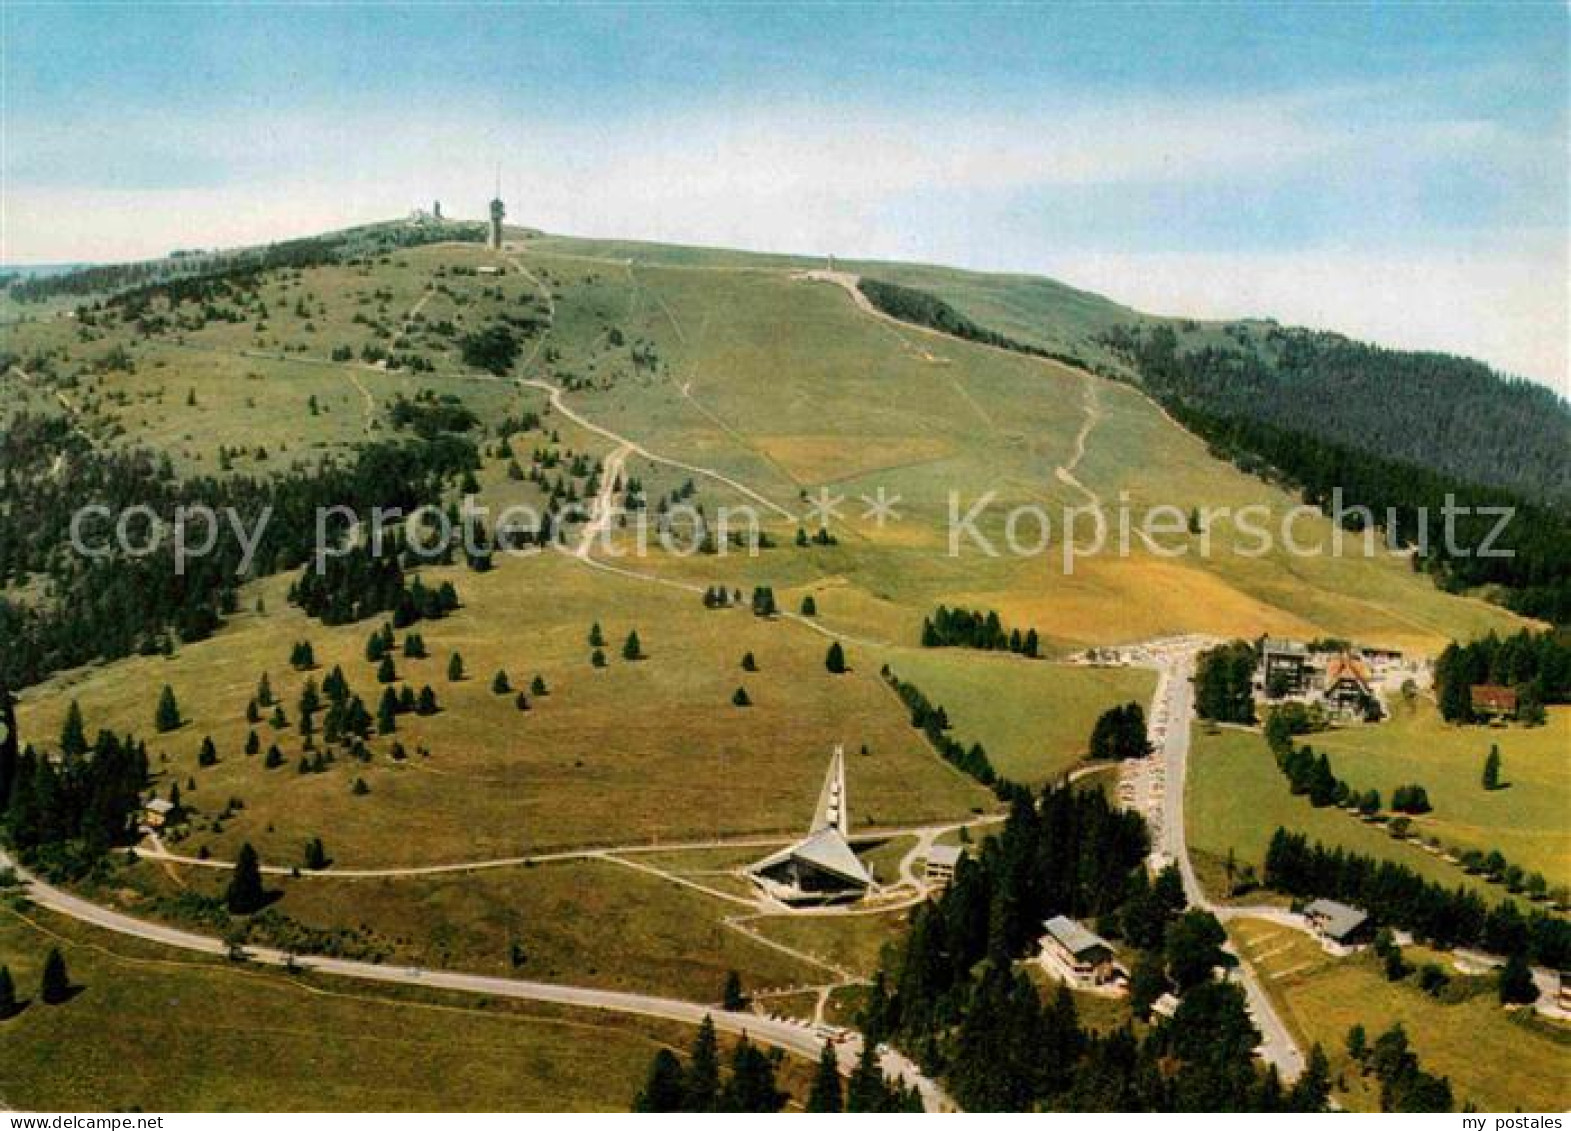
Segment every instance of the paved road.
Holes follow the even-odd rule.
[[[1193,652],[1177,653],[1161,662],[1158,695],[1165,700],[1168,723],[1162,752],[1167,767],[1161,845],[1164,852],[1178,863],[1188,901],[1225,919],[1231,912],[1212,903],[1201,886],[1188,853],[1184,815],[1185,780],[1193,717]],[[1288,1081],[1295,1080],[1305,1068],[1305,1058],[1246,959],[1240,956],[1236,978],[1246,994],[1251,1015],[1263,1038],[1258,1053]]]
[[[269,948],[247,947],[245,953],[250,962],[379,983],[409,985],[665,1019],[695,1025],[709,1015],[718,1030],[737,1034],[745,1032],[752,1039],[816,1061],[827,1034],[806,1024],[746,1013],[732,1012],[693,1002],[648,995],[403,966],[389,966],[318,956],[300,957]],[[183,950],[227,957],[230,948],[221,940],[121,914],[42,882],[0,849],[0,869],[15,868],[29,898],[38,905],[102,929]],[[954,1106],[937,1083],[925,1077],[914,1064],[893,1050],[883,1049],[880,1059],[884,1072],[918,1088],[929,1111],[945,1110]],[[850,1071],[860,1055],[860,1037],[851,1033],[837,1034],[836,1049],[843,1069]]]

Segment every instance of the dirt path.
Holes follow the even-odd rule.
[[[711,468],[697,466],[656,454],[631,439],[591,422],[566,404],[561,390],[545,381],[525,378],[518,380],[518,384],[541,389],[548,394],[552,407],[581,427],[648,461],[672,467],[719,482],[768,509],[786,520],[797,522],[797,516],[790,511],[737,480]]]
[[[596,538],[609,540],[617,516],[616,493],[622,480],[623,468],[632,449],[629,444],[624,443],[612,451],[602,463],[600,489],[591,504],[589,518],[581,532],[579,544],[575,552],[577,557],[586,560],[590,558]]]

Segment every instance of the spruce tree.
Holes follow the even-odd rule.
[[[531,708],[527,695],[521,691],[516,694],[514,701],[515,708],[520,712],[527,711]]]
[[[16,1014],[19,1010],[19,1004],[17,1000],[14,981],[8,967],[0,964],[0,1021],[8,1019]]]
[[[1499,751],[1498,744],[1492,744],[1486,760],[1482,776],[1483,789],[1492,791],[1500,788],[1501,757]]]
[[[717,1110],[720,1091],[720,1067],[717,1035],[712,1018],[706,1013],[695,1039],[686,1075],[685,1110],[692,1112],[711,1112]]]
[[[531,682],[530,689],[530,693],[537,697],[544,696],[548,694],[547,684],[541,675],[536,674]]]
[[[450,682],[462,681],[465,677],[464,663],[460,653],[454,651],[450,658],[447,671],[447,676]]]
[[[742,670],[752,673],[758,671],[756,659],[753,652],[749,651],[744,654],[741,663]]]
[[[67,1001],[71,995],[71,984],[65,961],[58,947],[53,947],[49,952],[44,966],[41,980],[40,997],[45,1004],[54,1005]]]
[[[598,621],[593,624],[588,637],[588,643],[591,648],[603,648],[605,644],[605,640],[601,626]]]
[[[592,666],[596,668],[604,668],[606,665],[606,656],[602,649],[597,648],[592,652],[591,659]]]
[[[736,688],[731,700],[733,705],[739,707],[746,707],[750,705],[751,701],[745,687],[740,686]]]
[[[231,914],[248,915],[261,909],[265,902],[265,895],[258,854],[248,841],[242,847],[236,861],[225,896],[226,905]]]
[[[773,1062],[744,1034],[737,1043],[732,1056],[732,1071],[720,1098],[720,1109],[727,1112],[750,1113],[774,1113],[780,1110],[787,1097],[777,1086]]]
[[[380,683],[389,684],[397,680],[396,666],[391,655],[387,654],[382,657],[377,670],[377,678]]]
[[[304,851],[304,860],[306,868],[313,871],[319,871],[325,869],[330,862],[323,840],[319,837],[315,837],[306,843]]]
[[[833,641],[827,651],[825,663],[826,669],[833,674],[843,674],[847,669],[844,651],[839,641]]]
[[[494,694],[501,695],[506,695],[512,691],[509,678],[504,670],[498,670],[493,678],[492,685],[492,690]]]
[[[155,728],[160,733],[168,733],[180,728],[183,722],[173,688],[166,684],[162,689],[155,714]]]
[[[801,615],[809,617],[816,616],[817,612],[816,602],[812,594],[807,594],[802,600],[800,609]]]
[[[394,733],[397,728],[398,699],[395,691],[390,687],[385,689],[384,694],[380,702],[377,717],[377,729],[379,734],[386,735]]]
[[[60,740],[60,751],[69,758],[77,758],[86,754],[89,748],[82,712],[78,702],[72,699],[62,729]]]
[[[1531,1004],[1539,998],[1539,992],[1528,964],[1520,953],[1513,953],[1508,958],[1506,963],[1499,972],[1498,991],[1499,1000],[1504,1004]]]
[[[728,972],[722,991],[722,1000],[723,1008],[731,1012],[738,1012],[746,1009],[749,1004],[743,990],[740,976],[737,971],[733,970]]]
[[[644,658],[639,638],[636,631],[630,631],[624,643],[622,654],[624,659],[631,662]]]
[[[841,1113],[844,1109],[843,1088],[834,1047],[826,1041],[822,1047],[817,1069],[807,1101],[806,1110],[811,1113]]]
[[[640,1113],[671,1113],[683,1111],[686,1106],[685,1074],[679,1060],[671,1050],[662,1048],[654,1056],[645,1085],[635,1100],[633,1111]]]
[[[203,739],[198,757],[198,765],[202,767],[208,767],[218,764],[218,755],[212,737],[208,736]]]

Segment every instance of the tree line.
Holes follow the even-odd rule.
[[[1014,339],[979,325],[937,296],[919,289],[863,276],[858,282],[858,289],[876,309],[896,319],[935,330],[968,341],[1088,368],[1086,361],[1077,355],[1052,351]]]
[[[1279,828],[1273,835],[1264,861],[1263,880],[1268,887],[1299,898],[1329,897],[1363,907],[1376,923],[1408,931],[1441,949],[1470,946],[1556,968],[1564,968],[1571,959],[1571,922],[1536,911],[1523,915],[1514,902],[1505,899],[1490,907],[1481,896],[1459,885],[1450,890],[1399,864],[1349,852]]]
[[[980,783],[991,788],[1001,797],[1006,797],[1017,787],[997,774],[982,744],[974,741],[968,748],[949,733],[951,724],[943,706],[935,704],[915,685],[900,678],[885,664],[880,673],[906,706],[910,714],[911,725],[923,732],[929,742],[943,758]],[[831,654],[840,646],[836,641],[831,647]]]
[[[176,478],[168,459],[142,450],[121,451],[92,449],[64,420],[20,414],[0,435],[0,584],[45,578],[47,598],[22,602],[0,597],[0,678],[14,688],[27,686],[58,670],[91,661],[171,650],[175,640],[192,642],[209,636],[236,606],[239,585],[250,578],[295,568],[315,553],[318,510],[341,505],[365,515],[377,506],[412,511],[441,501],[445,485],[479,465],[472,442],[446,433],[430,441],[380,442],[363,447],[348,464],[328,459],[315,468],[297,468],[270,478],[244,476]],[[82,529],[85,541],[96,547],[123,517],[133,544],[142,545],[154,531],[146,509],[167,525],[180,507],[207,506],[220,515],[233,514],[248,532],[259,531],[247,574],[241,570],[245,552],[230,530],[222,532],[212,552],[176,563],[172,540],[166,537],[146,556],[131,556],[111,547],[107,557],[87,558],[71,548],[72,516],[89,501],[107,507],[108,519],[91,518]],[[204,534],[198,522],[192,538]]]
[[[892,1039],[913,1052],[929,1072],[942,1077],[963,1108],[980,1111],[1080,1110],[1322,1110],[1331,1087],[1324,1056],[1316,1049],[1309,1072],[1290,1090],[1252,1059],[1258,1037],[1238,986],[1212,978],[1225,934],[1209,913],[1183,910],[1182,886],[1173,872],[1150,884],[1144,870],[1150,840],[1140,815],[1115,808],[1100,792],[1050,786],[1039,797],[1017,792],[1001,834],[986,841],[978,855],[963,858],[952,883],[938,899],[916,908],[904,946],[888,951],[876,975],[861,1024],[868,1040]],[[1033,955],[1045,918],[1057,914],[1094,920],[1103,931],[1118,932],[1154,956],[1148,966],[1162,990],[1169,985],[1184,991],[1177,1012],[1138,1035],[1130,1024],[1104,1034],[1082,1023],[1073,996],[1063,987],[1046,1001],[1016,963]]]
[[[1482,683],[1511,687],[1518,693],[1518,717],[1524,722],[1542,722],[1544,705],[1571,702],[1571,637],[1563,632],[1546,631],[1538,633],[1526,629],[1502,638],[1496,632],[1463,645],[1451,641],[1436,660],[1434,674],[1435,694],[1442,715],[1447,721],[1465,723],[1480,721],[1471,703],[1471,688]]]
[[[1137,368],[1146,384],[1163,396],[1195,404],[1221,417],[1242,417],[1305,434],[1349,450],[1423,468],[1457,480],[1501,489],[1538,503],[1561,504],[1571,501],[1571,469],[1564,456],[1571,447],[1571,409],[1553,390],[1529,381],[1505,379],[1477,361],[1439,353],[1387,349],[1332,333],[1272,325],[1261,328],[1235,324],[1224,341],[1204,333],[1193,335],[1169,325],[1115,327],[1102,340]]]
[[[1041,653],[1038,632],[1033,628],[1022,634],[1018,628],[1006,631],[996,611],[975,611],[959,608],[951,609],[941,604],[932,616],[924,618],[921,639],[922,646],[927,648],[956,647],[1009,652],[1035,658]]]

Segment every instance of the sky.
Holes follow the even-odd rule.
[[[266,241],[400,215],[440,198],[448,215],[481,218],[499,167],[510,221],[556,232],[925,262],[1046,274],[1151,311],[1205,317],[1269,316],[1401,346],[1461,352],[1567,392],[1570,31],[1565,4],[641,4],[7,4],[1,6],[0,263],[107,261]]]

